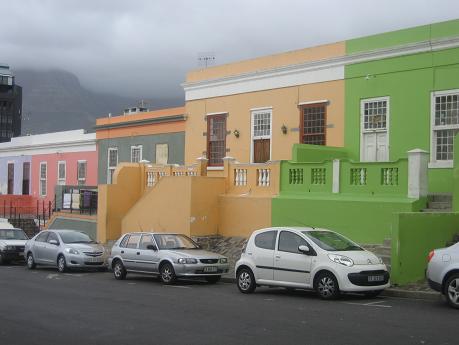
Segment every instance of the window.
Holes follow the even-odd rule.
[[[58,242],[59,244],[59,240],[56,234],[52,232],[50,232],[48,237],[46,241],[47,242],[49,243],[51,240],[54,240]]]
[[[311,104],[305,105],[301,107],[300,142],[304,144],[325,145],[326,142],[325,137],[326,115],[326,103],[320,104]]]
[[[271,125],[272,109],[265,109],[261,110],[252,111],[252,135],[251,158],[252,163],[264,163],[271,159]]]
[[[66,183],[66,162],[64,161],[59,161],[58,164],[58,185],[65,185]]]
[[[139,242],[141,235],[130,235],[129,239],[126,245],[126,248],[130,248],[133,249],[137,248],[137,246]]]
[[[122,240],[123,241],[121,241],[119,246],[123,248],[125,248],[127,245],[130,235],[126,235]]]
[[[8,171],[8,177],[7,194],[14,194],[14,163],[8,163],[8,167],[7,165]]]
[[[118,149],[116,148],[109,148],[108,151],[108,170],[107,183],[110,184],[113,182],[113,175],[117,165],[118,165]]]
[[[168,144],[156,144],[155,149],[156,153],[155,158],[156,156],[156,164],[164,164],[162,165],[168,164]]]
[[[433,103],[432,110],[432,153],[431,162],[439,162],[438,166],[452,166],[453,156],[453,143],[455,135],[459,132],[459,90],[453,90],[455,91],[437,92],[433,93],[432,102]]]
[[[139,146],[131,146],[131,162],[136,163],[140,162],[142,159],[142,145],[137,145]]]
[[[278,250],[281,251],[301,254],[301,253],[298,249],[299,245],[304,245],[309,247],[308,242],[298,235],[288,231],[282,231],[280,234],[279,239]]]
[[[40,233],[35,239],[36,242],[46,242],[49,232],[47,231]]]
[[[277,235],[277,231],[267,231],[259,234],[255,236],[255,246],[259,248],[266,249],[274,250]]]
[[[77,164],[77,173],[78,185],[85,185],[86,181],[87,171],[87,162],[85,161],[78,161]]]
[[[223,159],[226,154],[226,115],[222,114],[217,115],[207,115],[207,154],[208,162],[209,166],[223,166]]]
[[[30,191],[30,162],[24,162],[23,165],[23,171],[22,190],[22,194],[24,195],[28,195]]]
[[[363,131],[374,130],[386,130],[387,126],[387,122],[388,100],[386,99],[377,99],[379,100],[365,101],[363,103]]]
[[[149,245],[153,245],[154,244],[153,239],[151,235],[142,235],[139,247],[139,249],[147,249],[148,244]]]
[[[261,111],[253,111],[253,135],[254,139],[271,138],[271,110],[265,110]]]
[[[47,194],[47,164],[46,162],[42,162],[40,163],[39,182],[39,194],[41,197],[45,197]]]

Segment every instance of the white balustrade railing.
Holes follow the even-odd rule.
[[[237,186],[246,186],[247,184],[247,169],[239,168],[235,168],[234,171],[234,185]]]
[[[269,169],[263,168],[259,168],[255,170],[257,171],[257,186],[267,187],[270,186],[271,170]]]

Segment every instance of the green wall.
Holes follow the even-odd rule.
[[[117,138],[103,139],[97,141],[98,149],[98,184],[107,184],[107,172],[108,148],[113,147],[118,147],[118,162],[131,162],[131,146],[143,145],[143,158],[153,163],[156,161],[156,144],[168,144],[169,164],[184,164],[185,132],[180,132],[178,133],[171,133],[151,135],[126,137]]]
[[[272,226],[309,226],[326,228],[343,234],[360,243],[369,244],[375,244],[382,243],[384,239],[392,237],[392,227],[393,213],[400,212],[410,212],[419,210],[423,203],[404,198],[378,197],[366,197],[355,195],[335,195],[315,193],[311,194],[278,196],[272,199]]]
[[[427,266],[427,255],[433,249],[445,247],[459,231],[459,213],[401,213],[394,215],[393,220],[392,254],[391,257],[391,283],[401,285],[425,279],[425,270]]]
[[[331,160],[336,159],[347,158],[348,154],[345,148],[326,146],[303,144],[294,144],[292,148],[292,161],[297,162],[322,162],[326,160]]]

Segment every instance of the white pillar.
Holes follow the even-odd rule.
[[[332,176],[333,176],[332,192],[335,193],[339,193],[340,191],[340,160],[338,159],[334,159],[333,162],[333,172]]]
[[[428,190],[428,166],[429,152],[419,149],[414,149],[407,152],[408,156],[408,197],[418,199],[427,196]]]

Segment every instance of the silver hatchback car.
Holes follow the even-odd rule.
[[[203,250],[193,240],[186,236],[181,234],[156,233],[144,232],[137,232],[123,235],[113,246],[109,260],[109,266],[113,271],[115,278],[119,280],[125,279],[128,272],[147,274],[158,275],[164,284],[171,284],[175,282],[177,278],[184,277],[201,277],[206,279],[210,283],[215,283],[219,281],[222,274],[228,273],[229,268],[228,259],[222,255]]]
[[[71,230],[48,230],[42,231],[26,243],[24,253],[28,269],[33,269],[38,265],[57,266],[59,272],[64,272],[71,268],[91,268],[106,269],[107,265],[108,253],[104,247],[91,239],[88,235],[82,232]]]

